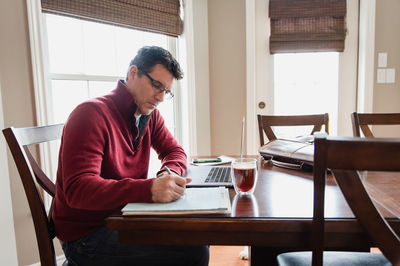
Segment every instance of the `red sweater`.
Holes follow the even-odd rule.
[[[158,110],[154,110],[149,116],[139,140],[134,144],[139,132],[134,115],[136,108],[133,97],[128,91],[124,83],[120,81],[115,89],[108,95],[87,101],[79,105],[70,115],[64,127],[61,143],[57,175],[57,187],[52,216],[58,238],[63,241],[70,241],[78,239],[84,235],[105,224],[104,219],[112,214],[119,213],[122,207],[129,202],[152,202],[150,189],[154,178],[147,179],[150,153],[150,147],[154,148],[162,162],[175,172],[182,175],[186,168],[186,154],[165,126],[164,121]]]

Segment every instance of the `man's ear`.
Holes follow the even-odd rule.
[[[133,66],[130,66],[128,74],[128,79],[132,79],[131,80],[135,79],[135,77],[136,73],[137,75],[138,69],[136,65],[131,65]]]

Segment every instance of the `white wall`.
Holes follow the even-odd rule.
[[[400,10],[400,1],[396,0],[376,0],[375,40],[374,55],[374,70],[373,112],[380,113],[400,113],[400,107],[400,39],[399,29],[400,25],[400,18],[399,14]],[[377,83],[378,57],[378,53],[387,53],[387,66],[381,69],[395,69],[395,83]],[[400,126],[373,126],[373,134],[378,137],[400,137]]]
[[[241,124],[242,118],[246,113],[246,7],[245,0],[208,0],[208,32],[209,54],[210,102],[211,149],[211,154],[216,155],[236,155],[240,153]]]
[[[358,54],[358,1],[347,1],[347,13],[346,17],[347,29],[347,33],[344,52],[340,53],[339,58],[339,80],[338,103],[339,103],[338,110],[338,136],[352,136],[351,117],[352,112],[356,111],[357,99],[357,76]]]

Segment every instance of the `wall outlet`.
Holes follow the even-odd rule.
[[[395,69],[393,68],[390,68],[386,69],[386,83],[395,83]]]
[[[378,67],[380,68],[387,67],[387,53],[378,53]]]
[[[377,72],[377,83],[386,83],[386,69],[378,69]]]

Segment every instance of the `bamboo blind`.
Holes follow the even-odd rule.
[[[158,33],[160,33],[176,37],[183,33],[183,22],[180,16],[180,0],[41,0],[42,8],[43,12],[69,16],[88,20],[121,26]]]
[[[346,34],[346,0],[270,0],[269,5],[269,15],[271,22],[270,49],[270,53],[300,52],[333,51],[343,52]]]

